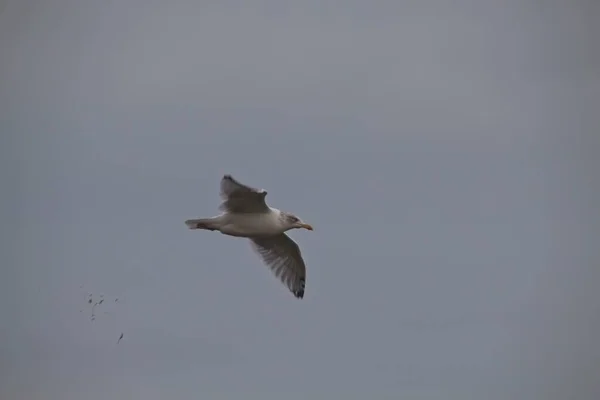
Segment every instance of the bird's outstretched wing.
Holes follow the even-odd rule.
[[[290,291],[298,298],[303,298],[305,289],[306,273],[306,268],[298,245],[289,237],[285,234],[281,234],[275,236],[256,238],[250,239],[253,247],[261,257],[263,261]]]
[[[269,208],[265,202],[265,198],[267,194],[266,190],[256,189],[242,184],[237,181],[230,175],[224,175],[221,180],[220,189],[220,194],[223,200],[219,208],[224,211],[235,213],[255,213],[268,212]]]

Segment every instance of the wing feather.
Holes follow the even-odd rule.
[[[250,239],[253,247],[260,256],[265,264],[269,267],[277,278],[298,298],[303,298],[305,289],[306,275],[306,268],[298,244],[285,234],[281,234],[276,236],[256,238]]]
[[[221,181],[220,188],[220,195],[223,200],[219,208],[224,211],[235,213],[257,213],[268,212],[269,208],[265,201],[267,193],[265,190],[255,188],[242,184],[236,180],[230,175],[224,175]]]

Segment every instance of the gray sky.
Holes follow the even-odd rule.
[[[9,400],[249,398],[256,399],[307,398],[528,399],[596,399],[600,397],[600,314],[598,237],[600,228],[598,167],[600,108],[599,2],[590,1],[379,1],[182,1],[2,0],[0,19],[0,175],[2,182],[0,312],[0,398]],[[224,172],[269,191],[269,204],[295,213],[315,227],[315,232],[293,232],[308,264],[306,297],[299,302],[275,279],[245,241],[214,233],[188,231],[183,220],[217,214],[219,180]],[[87,292],[109,298],[90,322]]]

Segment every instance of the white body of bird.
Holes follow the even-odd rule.
[[[226,235],[237,237],[254,237],[278,235],[294,227],[289,224],[282,223],[281,217],[281,211],[273,208],[269,208],[269,212],[260,214],[250,213],[246,214],[240,213],[232,214],[228,213],[224,213],[214,217],[203,219],[195,219],[186,221],[186,225],[191,229],[201,229],[216,230]]]

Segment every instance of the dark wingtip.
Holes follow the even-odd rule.
[[[294,295],[297,297],[295,298],[301,299],[304,297],[305,287],[305,281],[306,280],[302,279],[300,281],[300,288],[298,291],[294,292]]]

